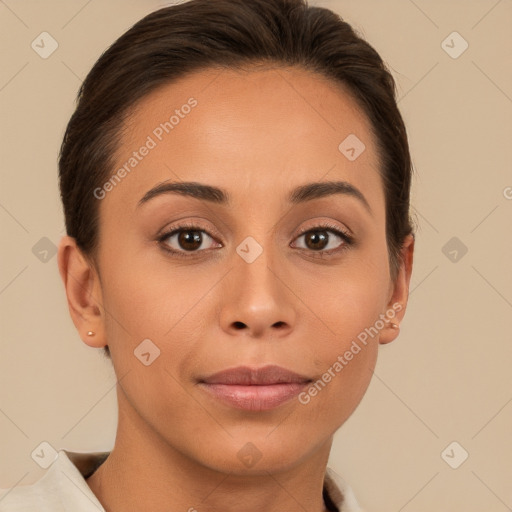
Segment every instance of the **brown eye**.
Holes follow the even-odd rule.
[[[191,230],[187,231],[181,231],[178,235],[178,245],[185,250],[189,251],[193,251],[200,248],[202,242],[202,238],[201,231],[194,231]]]
[[[326,231],[318,231],[316,232],[310,232],[305,235],[305,242],[308,247],[314,250],[323,250],[327,245],[329,241],[329,236]]]
[[[214,239],[204,230],[195,226],[189,227],[186,226],[176,227],[176,228],[160,237],[159,241],[165,245],[168,251],[175,253],[183,254],[187,252],[201,252],[202,250],[211,248],[214,243]]]
[[[318,252],[321,251],[327,251],[334,250],[343,245],[344,238],[343,234],[331,229],[312,229],[300,235],[297,240],[303,238],[304,240],[301,246],[299,243],[299,248],[307,249]]]

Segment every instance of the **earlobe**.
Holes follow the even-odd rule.
[[[379,340],[379,344],[387,344],[394,340],[398,337],[400,330],[400,324],[404,317],[409,294],[409,288],[413,265],[414,245],[415,239],[412,233],[404,241],[401,252],[401,263],[397,278],[392,289],[391,296],[387,306],[388,308],[385,314],[390,319],[386,326],[381,332]],[[392,324],[396,324],[395,328]]]
[[[103,311],[100,282],[95,268],[85,257],[73,238],[65,235],[59,243],[58,252],[58,262],[59,270],[65,289],[70,316],[82,339],[88,346],[99,348],[107,344],[105,335]]]

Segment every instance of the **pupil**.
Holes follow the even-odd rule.
[[[182,248],[186,250],[193,250],[199,248],[201,245],[202,239],[200,231],[182,231],[179,235],[178,240],[179,238],[179,243]]]
[[[328,236],[325,231],[321,232],[313,232],[309,234],[306,238],[306,242],[309,248],[316,249],[323,249],[327,244],[328,240]],[[320,242],[320,248],[318,245]],[[308,243],[311,242],[311,244]]]

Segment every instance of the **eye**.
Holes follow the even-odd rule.
[[[171,228],[157,239],[164,249],[177,257],[189,257],[209,249],[223,247],[205,229],[197,225],[184,223]],[[300,243],[291,246],[311,253],[317,257],[329,256],[342,251],[354,244],[353,237],[336,226],[327,224],[301,230],[296,239]]]
[[[296,240],[302,241],[297,247],[303,249],[319,253],[334,253],[344,249],[353,244],[353,240],[352,236],[336,227],[331,225],[323,225],[303,230]]]
[[[159,240],[167,251],[186,256],[186,253],[195,253],[203,251],[212,247],[212,242],[216,243],[212,236],[208,234],[206,230],[196,225],[181,225],[175,227],[161,236]]]

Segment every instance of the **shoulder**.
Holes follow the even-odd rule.
[[[105,511],[84,480],[106,456],[106,452],[88,453],[77,453],[60,450],[56,458],[39,480],[30,485],[19,485],[9,489],[0,489],[0,512],[32,512],[36,510],[40,512],[62,512],[70,510],[74,512],[93,512]]]

